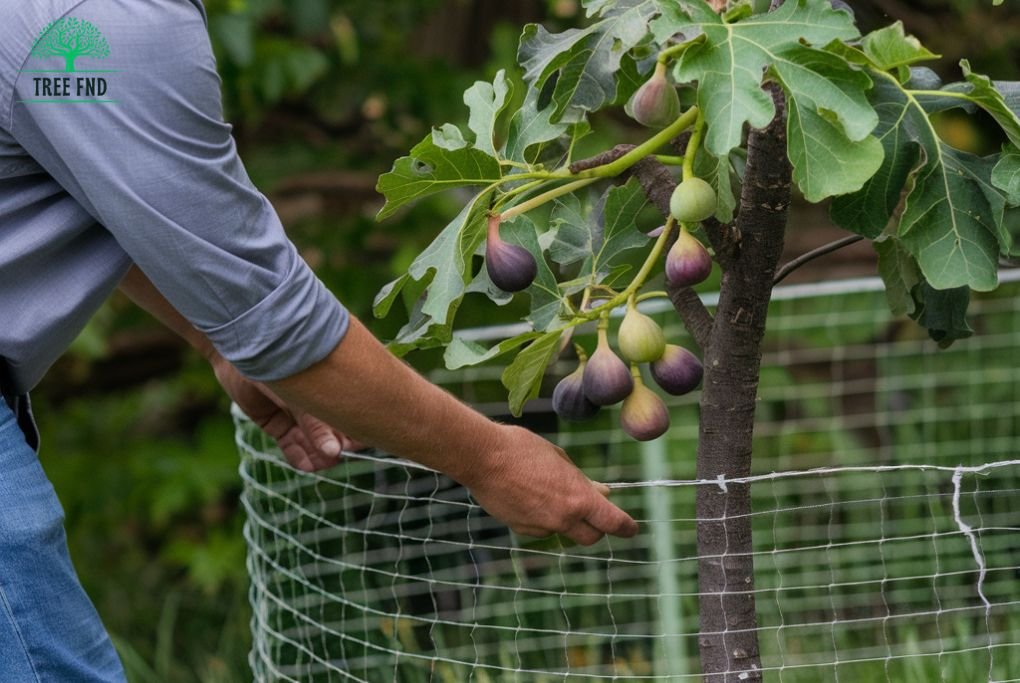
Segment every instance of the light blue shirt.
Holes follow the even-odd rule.
[[[325,357],[341,340],[349,324],[347,312],[309,269],[286,236],[273,208],[247,177],[222,114],[220,86],[200,0],[3,0],[0,4],[0,355],[6,360],[17,391],[28,392],[75,337],[134,262],[174,306],[247,376],[263,381],[288,377]]]

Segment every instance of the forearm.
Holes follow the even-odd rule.
[[[209,340],[175,309],[136,265],[132,265],[130,269],[119,284],[119,288],[135,303],[184,339],[211,361],[217,354]]]
[[[353,316],[346,336],[325,360],[296,375],[269,385],[287,404],[296,406],[343,430],[352,437],[444,472],[462,483],[471,478],[472,471],[484,465],[480,460],[498,449],[506,428],[493,422],[426,380],[384,348]]]

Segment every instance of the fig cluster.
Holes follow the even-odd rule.
[[[552,402],[555,412],[566,421],[582,421],[594,417],[602,407],[623,402],[620,411],[620,424],[625,433],[637,440],[644,441],[659,437],[667,431],[670,423],[669,412],[663,400],[643,382],[639,364],[649,363],[652,378],[666,393],[679,396],[690,392],[700,384],[703,374],[702,364],[694,354],[680,346],[667,343],[661,328],[654,320],[638,311],[632,301],[621,325],[617,339],[621,357],[611,348],[605,327],[599,329],[597,348],[590,358],[586,358],[582,349],[578,348],[579,366],[558,383],[553,392]]]

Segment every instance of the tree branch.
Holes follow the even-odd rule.
[[[629,144],[618,144],[612,148],[589,158],[576,161],[569,165],[568,169],[571,174],[574,174],[613,162],[622,157],[634,149],[637,145]]]
[[[773,286],[779,283],[795,270],[807,263],[815,259],[833,252],[860,241],[865,238],[860,235],[851,235],[819,247],[803,254],[783,265],[776,273],[773,280]]]
[[[698,294],[691,287],[675,288],[667,285],[667,292],[675,310],[681,318],[685,327],[703,351],[707,350],[711,337],[714,319],[701,300]]]

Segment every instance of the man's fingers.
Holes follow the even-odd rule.
[[[572,540],[581,545],[588,546],[595,544],[606,534],[583,520],[577,523],[565,532],[563,533]]]
[[[638,525],[628,514],[602,497],[596,499],[596,505],[590,514],[586,517],[586,521],[595,528],[605,533],[628,538],[634,536],[638,530]]]
[[[283,410],[278,409],[270,414],[264,415],[260,421],[253,417],[256,421],[256,424],[267,434],[279,442],[297,425],[292,416]]]
[[[602,496],[607,497],[611,494],[611,489],[605,484],[599,482],[591,481],[592,485]]]
[[[325,423],[308,414],[301,414],[298,419],[299,424],[314,450],[318,453],[328,458],[337,459],[341,455],[342,444],[332,428]]]

